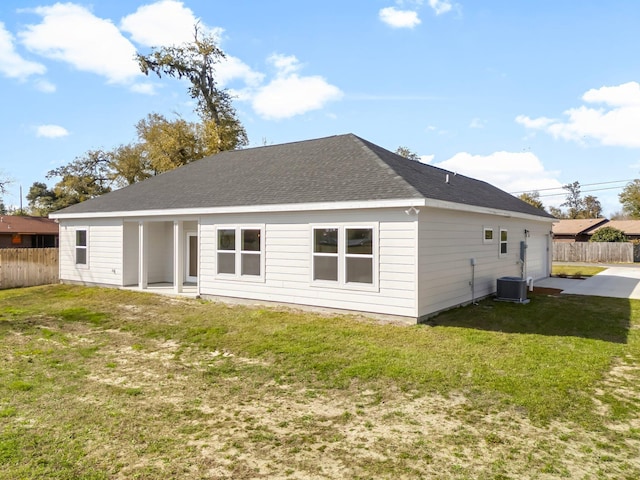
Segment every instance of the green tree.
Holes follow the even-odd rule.
[[[553,216],[559,219],[566,219],[568,218],[568,214],[558,207],[553,206],[549,206],[549,213]]]
[[[37,216],[47,216],[52,211],[56,209],[56,203],[57,197],[53,190],[50,190],[44,182],[34,182],[30,188],[26,197],[28,201],[29,205],[30,214]]]
[[[591,195],[586,195],[583,200],[583,205],[584,205],[581,218],[600,218],[602,215],[602,207],[600,201],[596,197]]]
[[[518,198],[531,205],[543,211],[546,211],[544,206],[540,198],[540,194],[536,190],[531,192],[526,192],[519,195]]]
[[[580,182],[576,181],[572,183],[564,185],[562,188],[567,191],[565,202],[560,205],[568,208],[567,212],[568,218],[573,219],[582,218],[582,214],[584,210],[584,201],[581,196]]]
[[[148,165],[153,175],[174,169],[204,156],[202,143],[198,137],[198,133],[195,125],[180,118],[172,122],[167,120],[164,116],[157,114],[150,114],[136,125],[139,141],[140,154],[144,164]]]
[[[111,153],[110,176],[116,185],[121,187],[130,185],[139,182],[148,178],[152,175],[147,156],[144,151],[142,143],[131,143],[126,145],[121,145],[113,150]]]
[[[420,156],[408,148],[403,146],[399,146],[396,150],[395,153],[405,158],[416,161],[420,161]]]
[[[619,195],[619,200],[623,208],[623,213],[624,213],[633,219],[640,219],[640,179],[634,179],[633,182],[627,184]]]
[[[247,145],[248,141],[245,130],[238,119],[232,103],[231,96],[227,90],[219,87],[215,77],[215,65],[225,58],[225,54],[216,44],[215,38],[211,35],[201,35],[196,24],[194,31],[194,41],[179,46],[157,47],[148,55],[137,54],[138,63],[142,72],[147,76],[151,72],[156,73],[160,78],[164,75],[175,78],[188,80],[191,84],[188,90],[189,94],[197,103],[196,111],[204,122],[213,122],[216,128],[210,128],[217,138],[217,151],[231,150]]]
[[[7,210],[2,197],[7,193],[8,187],[12,182],[12,180],[0,172],[0,205],[3,211],[1,212],[0,213],[5,215]]]
[[[600,201],[595,196],[589,195],[582,198],[580,182],[576,181],[565,185],[561,187],[567,191],[565,202],[560,205],[566,207],[567,207],[566,213],[563,213],[563,217],[557,217],[560,218],[580,219],[591,218],[599,218],[602,214],[602,209]]]
[[[111,168],[112,158],[112,153],[101,150],[90,150],[67,165],[52,170],[47,173],[48,180],[57,176],[61,178],[52,189],[55,196],[54,211],[101,195],[111,191],[114,180]]]
[[[613,227],[605,226],[604,227],[597,229],[590,238],[590,242],[627,242],[628,240],[622,231]]]

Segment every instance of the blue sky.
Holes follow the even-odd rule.
[[[67,163],[91,149],[110,148],[135,140],[135,123],[152,112],[196,120],[184,82],[141,75],[133,58],[135,52],[148,53],[150,46],[183,42],[192,38],[194,21],[218,37],[228,60],[218,68],[218,79],[236,95],[235,105],[253,147],[351,132],[391,150],[404,145],[422,156],[423,161],[487,181],[507,191],[539,190],[545,205],[558,205],[564,197],[552,196],[562,184],[579,181],[585,193],[599,197],[608,216],[621,208],[616,199],[625,183],[640,176],[640,3],[635,0],[585,1],[322,0],[318,1],[122,0],[56,3],[42,0],[4,0],[0,5],[0,128],[2,143],[0,173],[15,180],[4,200],[8,205],[19,205],[19,185],[25,193],[34,181],[45,181],[46,171]]]

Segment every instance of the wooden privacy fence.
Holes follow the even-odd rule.
[[[57,283],[59,275],[58,266],[58,248],[20,248],[18,249],[0,249],[0,289],[23,287]]]
[[[577,242],[573,243],[553,242],[553,262],[575,262],[598,263],[630,263],[634,262],[634,244],[627,242]]]

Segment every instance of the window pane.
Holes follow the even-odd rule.
[[[79,264],[86,265],[87,261],[87,252],[86,248],[76,248],[76,264]]]
[[[501,241],[507,241],[507,231],[505,230],[501,230],[500,234],[501,236]]]
[[[86,230],[77,230],[76,233],[76,246],[86,246],[87,244],[87,234]]]
[[[493,230],[491,229],[486,229],[485,232],[485,240],[492,240],[493,238]]]
[[[235,274],[235,253],[227,253],[219,252],[217,257],[218,261],[217,272],[220,274]]]
[[[346,257],[346,283],[362,283],[373,284],[373,260],[369,258]]]
[[[314,256],[314,269],[313,280],[317,280],[338,281],[338,258],[333,256]]]
[[[321,228],[319,229],[314,229],[314,252],[319,253],[338,253],[338,229],[332,228],[325,229]]]
[[[372,254],[372,229],[368,228],[364,228],[362,229],[346,229],[347,249],[347,254],[365,254],[369,255]]]
[[[235,250],[235,230],[231,229],[227,229],[223,230],[218,230],[218,250]]]
[[[242,251],[260,251],[260,229],[251,229],[249,230],[242,230]]]
[[[500,253],[503,254],[507,254],[507,243],[505,242],[500,244]]]
[[[260,254],[250,254],[244,253],[241,258],[242,264],[241,272],[242,271],[241,275],[249,275],[260,276]]]

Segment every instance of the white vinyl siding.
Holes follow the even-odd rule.
[[[146,230],[145,234],[147,238],[146,242],[148,259],[148,284],[161,283],[173,283],[173,222],[149,222],[145,226]]]
[[[122,221],[118,219],[97,219],[88,221],[83,219],[82,224],[67,220],[60,221],[60,235],[59,266],[61,279],[77,282],[122,286],[122,275],[123,255],[122,244],[123,230]],[[77,231],[86,230],[86,236],[87,264],[76,264],[76,246]]]
[[[476,298],[487,296],[495,292],[497,278],[505,276],[521,276],[522,266],[519,260],[519,242],[525,240],[524,229],[529,230],[531,237],[526,239],[529,244],[547,235],[551,227],[551,221],[536,221],[481,214],[425,208],[420,211],[419,245],[419,315],[423,316],[472,301],[472,295],[470,283],[474,274],[474,291]],[[548,252],[541,247],[533,250],[529,249],[527,263],[537,265],[535,278],[540,278],[547,275],[543,266],[549,263]],[[507,242],[507,254],[500,255],[499,233],[501,229],[508,231]],[[494,242],[486,244],[477,232],[482,232],[487,228],[492,228],[494,232]],[[471,258],[475,259],[476,265],[472,269]]]
[[[396,315],[415,318],[471,301],[471,257],[475,260],[475,298],[495,293],[497,277],[520,276],[523,267],[519,259],[519,241],[528,241],[525,274],[537,279],[548,275],[550,266],[548,249],[551,220],[525,220],[512,217],[423,207],[417,215],[404,208],[389,208],[333,211],[281,212],[246,214],[222,214],[185,217],[182,231],[199,231],[198,293],[206,297],[229,297]],[[183,219],[165,218],[132,219],[125,224],[119,219],[60,219],[60,278],[65,281],[112,285],[135,285],[139,282],[140,250],[145,248],[149,281],[173,281],[175,222]],[[347,252],[343,245],[343,253],[315,252],[338,256],[338,282],[328,280],[326,286],[313,279],[314,247],[313,227],[338,229],[346,243],[346,233],[351,229],[362,237],[368,228],[373,228],[372,251]],[[218,275],[218,238],[219,229],[234,229],[234,275]],[[346,282],[346,260],[371,262],[373,284]],[[260,258],[260,280],[242,281],[242,254]],[[78,229],[87,229],[87,265],[83,269],[76,265],[76,233]],[[239,246],[243,229],[260,229],[260,250]],[[499,255],[499,229],[508,230],[506,255]],[[493,230],[493,242],[485,243],[484,231]],[[368,267],[359,269],[363,276],[368,281]],[[256,263],[248,259],[245,269],[251,264],[254,272]],[[139,245],[143,231],[145,245]]]
[[[201,222],[201,263],[200,291],[202,295],[223,296],[398,315],[416,318],[415,278],[416,274],[415,224],[402,208],[358,211],[314,212],[203,216]],[[338,286],[334,283],[320,286],[312,281],[313,247],[311,226],[336,226],[354,228],[377,226],[378,238],[376,250],[377,276],[375,288],[370,285]],[[246,283],[217,275],[217,229],[227,228],[226,225],[256,225],[260,220],[264,221],[264,281]]]

